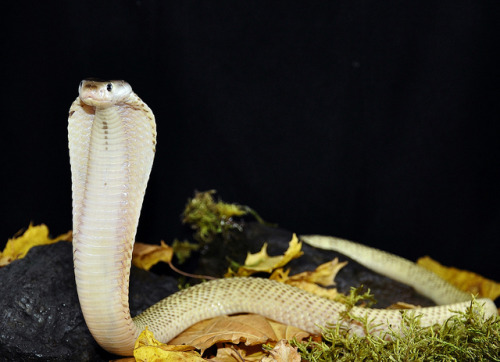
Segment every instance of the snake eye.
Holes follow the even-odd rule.
[[[108,83],[106,88],[108,92],[111,92],[112,88],[113,88],[112,83]]]

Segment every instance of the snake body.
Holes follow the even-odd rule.
[[[336,237],[316,235],[302,235],[301,240],[312,246],[323,249],[338,251],[372,270],[378,273],[405,284],[412,286],[415,290],[431,299],[437,304],[441,305],[469,301],[471,298],[470,294],[463,291],[441,278],[436,274],[408,260],[393,254],[357,243]]]
[[[129,277],[133,245],[146,186],[152,166],[156,144],[156,127],[153,112],[132,90],[129,84],[123,81],[105,81],[85,80],[80,84],[79,95],[70,108],[68,130],[72,180],[73,208],[73,247],[75,275],[79,299],[86,323],[95,340],[107,351],[122,355],[132,355],[135,340],[146,325],[160,341],[167,342],[188,327],[199,321],[221,315],[246,312],[260,314],[269,318],[313,332],[319,332],[318,326],[339,322],[340,314],[346,307],[342,304],[314,295],[291,286],[269,280],[256,278],[236,278],[215,280],[188,288],[164,299],[134,318],[130,315],[128,297]],[[401,311],[355,308],[350,312],[357,316],[370,318],[374,334],[390,327],[397,328],[401,321]],[[450,310],[463,310],[471,304],[463,301],[461,296],[457,304],[418,309],[423,326],[442,322],[451,315]],[[492,300],[484,299],[485,316],[497,313]],[[367,333],[360,324],[354,321],[346,326],[359,335]],[[385,254],[398,270],[399,261]],[[328,241],[319,243],[326,248],[333,242]]]

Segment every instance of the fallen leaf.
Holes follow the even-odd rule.
[[[312,283],[318,284],[326,287],[335,285],[334,280],[337,274],[348,262],[346,261],[339,263],[338,257],[334,259],[321,265],[313,271],[306,271],[292,276],[289,280],[298,281],[306,281]]]
[[[230,271],[226,276],[247,276],[259,272],[266,272],[270,273],[274,270],[283,266],[293,259],[300,257],[303,253],[301,250],[302,243],[298,240],[297,236],[293,233],[292,239],[287,250],[283,255],[275,256],[269,256],[267,253],[267,243],[265,243],[260,251],[254,254],[248,253],[244,265],[239,267],[236,273]]]
[[[247,346],[239,344],[237,345],[230,345],[223,347],[217,348],[217,355],[209,359],[210,361],[219,362],[254,362],[261,361],[266,355],[261,346],[260,345],[254,346]]]
[[[311,333],[305,331],[294,326],[284,324],[271,320],[267,320],[273,329],[276,336],[276,340],[274,342],[285,339],[290,340],[295,338],[297,341],[301,341],[311,336]]]
[[[421,307],[419,306],[401,301],[393,304],[392,304],[385,309],[399,309],[397,310],[404,309],[416,309]]]
[[[191,326],[171,341],[172,344],[189,344],[203,351],[218,343],[231,343],[236,344],[243,343],[246,345],[256,345],[278,340],[273,328],[264,316],[253,314],[242,314],[244,315],[226,316],[222,316],[202,321]]]
[[[270,320],[260,315],[254,314],[242,314],[231,316],[221,316],[199,322],[190,327],[169,342],[175,344],[186,344],[194,346],[202,351],[202,352],[214,345],[225,343],[231,343],[234,345],[243,344],[246,346],[259,346],[264,343],[272,344],[282,339],[296,339],[300,342],[312,335],[298,328]]]
[[[432,271],[458,288],[469,293],[476,294],[480,297],[494,300],[500,296],[500,283],[494,281],[483,277],[473,272],[463,270],[453,267],[447,267],[427,256],[418,259],[417,264],[427,269]]]
[[[301,357],[297,350],[298,348],[290,346],[288,340],[280,340],[276,346],[269,352],[269,356],[263,358],[261,362],[301,362]]]
[[[316,295],[333,300],[337,300],[339,295],[340,294],[336,288],[324,288],[316,284],[303,281],[291,281],[286,283],[309,292]]]
[[[34,226],[30,223],[29,227],[22,235],[18,236],[17,235],[10,239],[8,241],[3,252],[0,253],[0,267],[4,266],[15,260],[23,258],[31,248],[35,246],[52,244],[62,240],[67,241],[72,241],[72,232],[70,231],[55,238],[49,238],[49,228],[44,224]]]
[[[323,264],[318,267],[313,271],[307,271],[292,276],[288,276],[288,271],[284,271],[283,269],[276,269],[270,277],[270,279],[289,284],[307,291],[313,294],[335,300],[338,296],[338,291],[334,288],[324,288],[318,285],[319,284],[325,287],[335,285],[334,279],[339,271],[347,264],[347,261],[340,263],[336,257],[334,260]]]
[[[146,327],[141,333],[135,342],[134,351],[134,358],[140,362],[180,361],[193,362],[204,361],[204,359],[196,352],[194,347],[185,345],[170,345],[164,344],[156,340],[152,332]]]
[[[155,245],[140,243],[135,243],[133,251],[133,257],[132,262],[135,266],[145,270],[149,270],[153,266],[159,262],[162,261],[166,263],[170,263],[172,259],[173,255],[173,248],[164,243],[164,241],[161,241],[161,245]]]

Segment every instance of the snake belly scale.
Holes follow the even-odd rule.
[[[236,278],[211,281],[188,288],[164,299],[134,318],[130,315],[128,298],[129,278],[133,245],[147,182],[152,167],[156,144],[156,127],[153,112],[132,90],[129,84],[123,81],[105,81],[85,80],[80,83],[79,95],[70,107],[68,128],[73,200],[73,248],[75,276],[80,303],[87,326],[95,339],[107,351],[121,355],[132,355],[135,340],[146,325],[160,341],[167,342],[192,324],[205,319],[221,315],[245,312],[261,314],[269,318],[313,332],[319,332],[319,326],[338,322],[340,313],[346,309],[344,305],[274,281],[256,278]],[[380,332],[390,326],[397,328],[401,321],[401,313],[397,310],[364,309],[355,307],[351,312],[355,315],[368,317]],[[451,315],[450,310],[465,310],[471,303],[461,301],[457,304],[419,309],[422,326],[442,322]],[[492,300],[482,299],[487,317],[497,312]],[[345,326],[358,334],[366,333],[362,327],[354,323]],[[322,247],[329,249],[327,240]]]

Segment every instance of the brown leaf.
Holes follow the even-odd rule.
[[[268,321],[273,329],[275,334],[278,341],[283,339],[290,340],[294,338],[298,341],[302,341],[311,336],[311,333],[302,330],[296,327],[280,323],[272,320],[268,320]]]
[[[199,322],[189,328],[173,339],[170,343],[175,344],[189,344],[203,351],[215,344],[229,342],[235,344],[242,342],[246,345],[256,345],[278,340],[274,330],[267,319],[260,315],[250,314],[230,316],[222,316]]]
[[[280,340],[276,346],[270,352],[270,356],[262,358],[262,362],[301,362],[301,357],[297,350],[298,348],[290,346],[288,340]]]
[[[483,277],[473,272],[458,269],[454,267],[447,267],[442,265],[428,256],[418,259],[417,264],[427,269],[432,271],[460,289],[469,293],[478,294],[479,297],[488,298],[494,300],[500,296],[500,283],[494,281]]]
[[[173,255],[173,249],[162,241],[161,240],[161,245],[155,245],[139,243],[136,242],[134,246],[132,263],[136,266],[140,268],[145,270],[149,270],[153,266],[159,262],[162,261],[166,263],[170,263],[172,259]]]
[[[209,359],[210,361],[219,362],[254,362],[261,361],[265,354],[260,345],[254,346],[247,346],[239,344],[237,345],[230,345],[223,347],[217,348],[217,355],[214,357]]]

